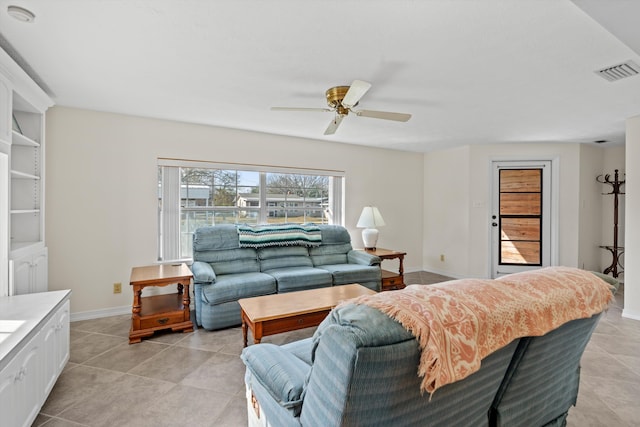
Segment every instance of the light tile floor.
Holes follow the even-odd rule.
[[[199,329],[192,333],[162,333],[135,345],[128,345],[129,314],[71,323],[71,353],[70,360],[33,425],[51,427],[92,426],[217,426],[247,426],[243,379],[244,366],[238,357],[243,347],[240,327],[212,332]],[[570,410],[568,426],[638,426],[640,418],[640,409],[637,404],[640,393],[640,322],[621,318],[622,294],[619,290],[616,301],[597,328],[583,356],[581,383],[577,406]],[[267,337],[262,341],[280,344],[311,336],[315,328]],[[406,274],[406,283],[435,283],[448,279],[425,271]]]

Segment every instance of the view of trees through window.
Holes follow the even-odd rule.
[[[192,235],[197,228],[208,225],[244,223],[253,224],[276,223],[328,223],[330,176],[236,170],[180,167],[180,251],[182,257],[191,256]],[[160,166],[159,183],[163,183],[162,168]],[[161,212],[165,210],[160,200]]]

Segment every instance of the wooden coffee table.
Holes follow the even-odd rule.
[[[331,310],[342,301],[365,295],[375,294],[376,292],[358,284],[345,285],[249,298],[240,299],[243,338],[245,348],[247,344],[247,336],[248,328],[251,329],[255,344],[259,344],[263,336],[281,333],[319,325]]]

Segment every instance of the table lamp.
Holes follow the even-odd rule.
[[[363,209],[357,224],[357,228],[363,228],[362,237],[364,243],[365,249],[375,249],[379,233],[376,227],[384,226],[385,223],[381,214],[377,207],[371,206],[365,206]]]

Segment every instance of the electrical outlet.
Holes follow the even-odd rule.
[[[446,255],[442,254],[440,256],[440,261],[443,262],[445,261],[445,256]]]
[[[113,284],[113,293],[116,294],[121,293],[122,291],[122,284],[119,282]]]

